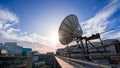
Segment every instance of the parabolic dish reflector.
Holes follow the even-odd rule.
[[[58,34],[59,34],[59,40],[61,44],[66,45],[73,41],[73,39],[77,37],[82,35],[83,33],[83,32],[79,24],[77,16],[76,16],[72,14],[68,16],[62,21],[62,22],[60,26]]]

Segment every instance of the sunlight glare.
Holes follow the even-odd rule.
[[[50,36],[50,39],[49,39],[51,43],[56,44],[58,43],[58,33],[56,32],[52,32]]]

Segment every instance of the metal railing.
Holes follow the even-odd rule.
[[[58,56],[60,58],[64,60],[65,61],[69,62],[69,63],[74,65],[78,67],[79,68],[86,68],[85,65],[94,66],[92,67],[99,68],[112,68],[112,66],[105,65],[91,62],[81,60],[77,59],[70,58]],[[90,68],[91,68],[91,67],[90,66]]]

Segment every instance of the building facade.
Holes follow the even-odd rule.
[[[32,50],[31,48],[23,48],[22,51],[22,56],[31,56]]]
[[[23,47],[22,46],[18,46],[17,43],[13,42],[7,42],[2,45],[2,46],[8,50],[8,55],[11,56],[21,56],[22,54],[22,49]]]

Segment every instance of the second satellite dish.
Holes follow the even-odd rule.
[[[66,45],[73,41],[73,39],[79,36],[82,36],[83,32],[79,24],[77,16],[76,16],[72,14],[68,16],[63,20],[59,29],[59,34],[58,32],[59,36],[59,40],[61,44]]]

